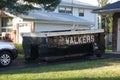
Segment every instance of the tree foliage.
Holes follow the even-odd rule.
[[[101,16],[101,21],[102,19],[101,23],[103,23],[101,25],[103,26],[101,27],[105,29],[105,33],[109,33],[112,32],[112,16],[109,14],[104,14],[104,12]],[[102,7],[108,4],[109,2],[109,0],[97,0],[98,2],[99,7]]]
[[[106,35],[105,40],[105,45],[106,49],[110,49],[111,47],[111,40],[109,38],[109,34],[112,33],[112,25],[113,23],[112,22],[113,18],[112,20],[112,15],[110,14],[102,13],[101,16],[101,23],[102,27],[105,31],[105,37]],[[99,7],[102,7],[108,4],[109,0],[97,0],[98,2]]]
[[[109,1],[110,0],[97,0],[98,3],[99,4],[97,5],[101,7],[106,5]]]
[[[62,0],[0,0],[0,10],[3,11],[7,11],[11,13],[25,13],[29,10],[34,9],[41,9],[42,8],[46,10],[54,10],[61,1]],[[36,7],[35,5],[40,5]]]

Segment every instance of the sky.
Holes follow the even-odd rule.
[[[90,4],[95,6],[99,5],[97,3],[97,0],[76,0],[79,1]],[[111,3],[112,1],[112,3],[117,1],[119,0],[110,0]]]

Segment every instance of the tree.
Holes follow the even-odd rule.
[[[101,15],[101,23],[102,27],[105,31],[105,34],[107,38],[106,38],[105,42],[106,44],[105,45],[107,49],[109,46],[108,47],[109,43],[109,33],[112,33],[112,15],[103,13]],[[98,6],[101,7],[102,7],[108,4],[110,0],[97,0],[98,2]]]
[[[41,9],[42,8],[46,10],[54,10],[61,1],[62,0],[0,0],[0,11],[7,11],[11,13],[25,13],[29,10],[34,9]],[[37,6],[38,7],[35,6],[36,4]]]
[[[102,28],[106,29],[105,30],[105,33],[108,33],[112,31],[111,27],[112,29],[112,15],[108,14],[101,13],[103,14],[101,14],[101,18]],[[97,0],[98,2],[99,7],[102,7],[109,3],[110,0]],[[111,1],[112,1],[113,0],[111,0]]]
[[[106,14],[101,14],[101,19],[98,19],[102,21],[100,21],[101,23],[101,28],[102,26],[103,30],[104,28],[106,33],[106,29],[105,29],[107,25],[106,22]],[[110,0],[97,0],[99,8],[100,7],[101,7],[105,6],[108,2]]]
[[[99,8],[100,7],[104,6],[110,1],[108,0],[97,0]]]

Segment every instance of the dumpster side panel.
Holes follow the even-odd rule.
[[[63,48],[61,47],[62,48],[52,47],[53,48],[47,47],[39,47],[39,57],[47,57],[60,56],[68,55],[79,54],[83,54],[84,52],[84,55],[90,53],[92,53],[93,49],[93,48],[92,44],[85,44],[83,45],[75,45],[69,46],[65,48],[64,46]]]
[[[73,35],[65,36],[61,36],[47,37],[46,40],[46,45],[48,45],[44,47],[40,45],[39,46],[39,57],[51,57],[62,56],[78,54],[82,54],[84,55],[89,53],[93,53],[93,45],[92,45],[94,41],[94,35],[92,34],[89,34],[85,35]]]
[[[25,55],[25,58],[28,59],[35,59],[39,57],[39,50],[38,50],[40,45],[41,46],[43,47],[47,45],[46,44],[45,38],[31,37],[23,37],[23,47]]]
[[[90,34],[70,35],[59,36],[47,37],[23,37],[23,46],[25,54],[25,58],[37,59],[38,58],[43,59],[47,57],[51,57],[51,58],[55,57],[64,56],[68,56],[68,57],[72,55],[82,55],[80,56],[87,55],[100,54],[100,55],[104,53],[105,50],[104,45],[104,34],[102,33],[95,33]],[[94,43],[97,44],[97,48],[98,47],[95,51],[94,48]]]
[[[32,41],[31,37],[23,37],[23,42],[22,44],[24,51],[25,56],[24,54],[25,58],[30,58],[31,49],[31,45],[30,47]]]

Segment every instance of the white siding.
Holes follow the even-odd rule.
[[[23,19],[18,17],[15,17],[15,19],[14,17],[12,21],[13,25],[13,29],[16,30],[18,25],[18,23],[24,22],[23,21]]]
[[[78,8],[73,8],[73,16],[79,17],[79,13]]]
[[[94,23],[94,26],[90,29],[98,29],[98,15],[93,13],[92,14],[92,9],[85,8],[84,6],[82,7],[78,7],[70,6],[73,7],[73,12],[72,10],[73,16],[74,16],[82,18],[89,21],[90,22]],[[79,9],[84,9],[84,16],[80,17],[79,14]],[[72,3],[72,0],[63,0],[61,1],[66,1]],[[60,7],[57,7],[55,11],[55,13],[58,13],[58,8]],[[66,5],[64,5],[64,6],[68,6]],[[83,3],[83,5],[84,5],[84,4]],[[60,6],[61,6],[61,5],[60,4]],[[62,6],[63,6],[63,5],[62,5]]]
[[[91,28],[93,29],[98,29],[98,19],[97,14],[91,13],[92,10],[86,9],[84,11],[84,17],[79,17],[89,21],[94,23],[96,25]]]
[[[93,29],[98,29],[98,15],[90,12],[92,12],[92,10],[86,9],[84,9],[84,16],[80,17],[79,14],[79,8],[73,8],[73,16],[79,17],[85,20],[89,20],[87,21],[91,22],[95,24],[92,28]]]
[[[58,8],[60,7],[57,7],[54,12],[57,13],[58,13]]]
[[[64,2],[68,2],[72,3],[74,0],[61,0]]]
[[[118,34],[117,37],[117,50],[119,53],[120,49],[120,19],[118,19],[118,27],[117,31],[118,29],[117,34]]]
[[[23,23],[18,23],[20,24],[16,27],[18,27],[18,30],[17,39],[18,37],[17,41],[18,43],[22,43],[23,38],[22,37],[23,34],[26,33],[31,32],[31,23],[27,22],[29,23],[25,22]]]

